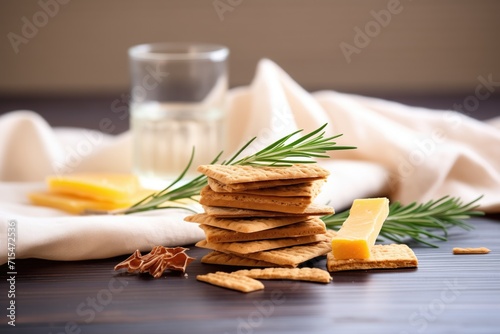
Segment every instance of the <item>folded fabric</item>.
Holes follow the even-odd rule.
[[[404,203],[434,199],[447,195],[460,197],[465,201],[470,201],[482,195],[481,208],[488,212],[500,212],[500,123],[498,119],[488,122],[480,122],[452,111],[439,111],[413,107],[377,99],[328,91],[311,94],[305,91],[274,63],[263,59],[258,66],[255,78],[250,86],[233,89],[228,93],[228,142],[226,151],[233,152],[254,135],[259,138],[245,152],[259,149],[296,129],[311,131],[328,122],[327,134],[343,133],[337,144],[358,146],[356,150],[331,152],[331,158],[319,162],[332,173],[317,200],[335,207],[337,211],[348,207],[354,198],[384,195]],[[71,260],[94,259],[132,253],[136,248],[146,252],[155,245],[176,246],[191,244],[203,238],[203,233],[195,224],[182,221],[188,212],[170,210],[123,216],[69,216],[59,211],[30,205],[26,197],[27,192],[44,188],[43,181],[46,175],[77,172],[131,172],[130,134],[126,133],[115,137],[85,129],[53,129],[36,113],[28,111],[17,111],[0,117],[0,231],[1,245],[6,241],[9,221],[17,221],[16,259],[33,257],[57,260]],[[0,263],[6,262],[6,253],[1,252]]]

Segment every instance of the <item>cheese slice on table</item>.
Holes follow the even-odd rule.
[[[65,194],[61,194],[45,192],[36,192],[28,194],[28,197],[33,204],[41,206],[49,207],[65,211],[74,214],[80,214],[87,210],[101,210],[106,211],[129,207],[148,195],[143,193],[142,197],[136,196],[132,199],[114,202],[94,200]]]
[[[106,211],[129,207],[154,192],[140,187],[137,177],[131,174],[72,174],[74,175],[56,176],[52,176],[47,179],[48,191],[30,193],[28,197],[33,204],[43,206],[59,209],[74,214],[80,214],[87,210],[102,210]]]
[[[48,189],[50,193],[64,194],[102,201],[114,202],[127,201],[139,191],[141,190],[140,184],[136,176],[129,174],[73,174],[75,175],[53,176],[47,178]]]
[[[360,199],[354,200],[349,216],[340,229],[337,234],[332,240],[332,251],[335,259],[366,259],[370,258],[370,254],[371,248],[374,244],[383,224],[389,213],[389,200],[386,198],[374,198],[370,199]]]

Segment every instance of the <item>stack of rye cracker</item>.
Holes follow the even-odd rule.
[[[195,245],[213,250],[202,258],[202,263],[256,267],[296,267],[300,264],[318,256],[324,255],[331,251],[331,240],[334,232],[326,230],[325,223],[318,217],[334,213],[333,208],[313,203],[328,175],[328,171],[315,164],[298,164],[288,167],[264,167],[213,165],[200,165],[197,170],[208,177],[208,185],[202,189],[200,201],[206,212],[186,217],[186,221],[199,223],[205,234],[206,238]]]

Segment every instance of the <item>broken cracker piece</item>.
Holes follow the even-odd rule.
[[[453,254],[457,255],[474,254],[486,254],[490,252],[490,249],[486,248],[487,247],[469,248],[464,248],[457,247],[453,248]]]
[[[197,280],[205,282],[214,285],[222,287],[247,293],[255,291],[264,289],[264,285],[259,281],[249,277],[233,275],[228,273],[222,272],[217,272],[215,273],[211,273],[204,275],[197,275]]]

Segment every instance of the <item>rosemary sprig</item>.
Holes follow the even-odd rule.
[[[341,136],[341,134],[326,138],[324,129],[327,125],[327,123],[319,128],[291,142],[289,140],[303,130],[299,130],[291,133],[269,145],[256,153],[240,159],[237,158],[245,149],[249,147],[256,137],[250,140],[228,160],[223,161],[221,165],[243,165],[266,166],[289,166],[295,163],[315,163],[314,158],[328,158],[326,151],[354,149],[357,147],[347,146],[337,146],[333,140]],[[195,196],[199,195],[200,191],[207,183],[207,179],[205,175],[200,175],[188,182],[182,185],[178,185],[184,178],[192,163],[195,151],[194,153],[194,147],[187,166],[176,180],[175,180],[166,188],[143,199],[129,208],[122,210],[114,211],[113,214],[128,214],[159,209],[178,208],[180,200],[196,200]],[[210,163],[214,164],[218,162],[222,154],[222,152]],[[187,206],[182,208],[190,210]]]
[[[437,240],[446,241],[448,234],[448,229],[455,226],[467,230],[473,229],[473,226],[463,221],[473,216],[480,216],[485,214],[477,210],[478,202],[482,196],[468,203],[463,204],[459,198],[446,196],[436,200],[431,200],[422,204],[412,203],[407,205],[403,205],[398,202],[390,204],[388,217],[383,225],[379,236],[397,243],[404,243],[410,238],[417,242],[432,247],[439,247],[429,241],[433,239]],[[343,212],[322,217],[328,228],[338,230],[349,215],[349,210]]]

